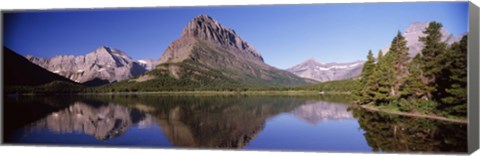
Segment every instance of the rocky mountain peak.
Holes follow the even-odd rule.
[[[181,37],[172,43],[167,49],[164,53],[161,59],[160,59],[162,63],[167,62],[179,62],[187,58],[188,53],[183,54],[184,51],[189,51],[185,45],[191,45],[199,40],[204,41],[209,44],[217,46],[233,53],[235,53],[244,58],[254,61],[261,62],[263,63],[263,58],[260,53],[256,51],[256,49],[245,41],[232,29],[223,26],[217,21],[211,17],[207,15],[203,14],[195,17],[194,19],[190,21],[181,33]]]
[[[211,30],[209,31],[220,30],[224,30],[228,28],[223,27],[219,22],[215,20],[211,17],[207,15],[203,14],[198,16],[197,16],[189,22],[187,26],[184,29],[182,33],[182,36],[188,35],[200,37],[209,37],[204,35],[209,35],[211,34],[206,34],[209,29]]]

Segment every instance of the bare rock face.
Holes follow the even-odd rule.
[[[428,26],[430,22],[414,22],[404,31],[402,35],[404,36],[407,42],[407,46],[409,47],[409,56],[413,58],[416,54],[420,53],[423,48],[424,48],[424,44],[419,40],[419,37],[423,37],[427,35],[422,32],[428,27]],[[442,28],[441,31],[442,37],[441,41],[446,43],[449,45],[453,44],[455,42],[459,42],[464,34],[462,35],[454,36],[453,34],[449,33],[447,29]],[[390,46],[389,44],[386,48],[382,49],[383,52],[388,52]]]
[[[27,56],[27,59],[36,64],[50,71],[80,83],[84,83],[95,80],[106,80],[111,83],[112,82],[124,80],[144,73],[146,69],[138,63],[134,61],[122,51],[105,46],[103,46],[84,56],[62,55],[51,58],[38,58],[31,56]]]
[[[313,79],[322,82],[337,80],[341,80],[353,78],[358,77],[361,73],[362,68],[365,61],[358,61],[347,63],[323,63],[319,62],[312,58],[302,63],[292,67],[286,70],[296,75],[301,77]]]

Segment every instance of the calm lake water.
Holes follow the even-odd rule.
[[[113,96],[56,96],[42,97],[34,96],[6,97],[4,105],[4,141],[9,144],[28,144],[100,146],[174,148],[215,148],[261,150],[302,151],[359,152],[449,152],[462,153],[467,151],[467,125],[371,112],[351,106],[345,97],[333,97],[319,96],[315,97],[263,96],[171,96],[149,95],[117,95]]]

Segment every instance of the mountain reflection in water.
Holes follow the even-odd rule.
[[[90,97],[45,97],[6,99],[6,110],[18,112],[35,112],[33,116],[20,113],[6,113],[6,143],[37,144],[53,144],[119,146],[170,147],[205,148],[239,148],[277,150],[369,151],[386,151],[390,152],[415,151],[443,151],[466,152],[466,125],[462,125],[426,120],[419,120],[411,118],[381,115],[377,113],[354,109],[349,109],[350,105],[341,103],[324,101],[320,98],[300,97],[253,96],[94,96]],[[281,144],[281,146],[271,146],[269,145]],[[17,120],[22,122],[11,122]]]
[[[33,130],[47,129],[56,133],[73,133],[71,132],[84,133],[93,136],[99,140],[104,140],[122,135],[133,123],[146,122],[142,120],[148,120],[146,115],[138,110],[115,104],[109,104],[98,106],[92,106],[82,102],[75,102],[67,108],[63,110],[53,113],[29,126]],[[151,119],[151,116],[147,117]]]
[[[304,120],[309,123],[313,124],[317,124],[321,122],[321,121],[336,120],[348,119],[352,119],[353,117],[351,113],[347,111],[348,106],[347,105],[325,102],[309,102],[304,105],[300,106],[291,112],[292,114],[301,119]]]

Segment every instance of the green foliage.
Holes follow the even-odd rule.
[[[373,102],[378,105],[379,104],[386,104],[395,99],[392,92],[395,81],[395,70],[392,63],[393,63],[394,57],[392,53],[387,53],[383,58],[378,61],[375,70],[373,74],[373,81],[377,83],[376,84],[378,87],[377,91],[374,93],[374,97]]]
[[[422,101],[418,103],[417,108],[418,112],[425,114],[434,113],[436,110],[437,105],[438,105],[435,101],[427,100],[426,101]]]
[[[355,95],[358,99],[357,103],[364,104],[372,102],[374,94],[376,90],[376,86],[373,74],[375,70],[375,60],[373,56],[372,51],[370,50],[367,57],[367,61],[365,63],[363,67],[361,76],[360,80],[356,83]]]
[[[393,58],[393,66],[395,73],[395,75],[393,87],[393,93],[390,93],[394,96],[399,96],[400,92],[400,86],[404,83],[405,79],[408,75],[408,65],[410,60],[409,53],[408,54],[409,49],[407,46],[407,42],[403,36],[402,36],[400,31],[399,31],[396,36],[393,40],[391,45],[390,52]]]
[[[426,85],[422,80],[423,76],[423,72],[421,68],[422,59],[420,54],[417,54],[413,59],[408,68],[409,74],[406,78],[405,83],[404,83],[400,86],[401,88],[401,97],[406,99],[420,99],[427,100],[427,96],[429,92],[433,90],[432,87]],[[410,103],[414,101],[410,100]]]
[[[446,84],[445,91],[445,96],[442,97],[441,102],[440,108],[444,110],[450,114],[455,115],[466,116],[467,110],[467,105],[466,107],[467,99],[467,36],[464,36],[460,42],[461,43],[454,43],[450,48],[445,55],[448,60],[445,65],[444,74],[443,76],[447,77],[444,84]]]
[[[400,98],[398,103],[399,107],[400,110],[406,112],[410,112],[416,109],[415,104],[416,103],[411,103],[413,102],[406,99],[402,98]]]
[[[358,82],[355,94],[357,103],[364,104],[373,103],[381,108],[396,109],[407,112],[417,112],[427,114],[432,113],[441,114],[445,116],[466,116],[467,90],[467,36],[463,37],[461,43],[454,43],[449,49],[446,43],[441,41],[442,34],[441,33],[442,24],[435,22],[431,22],[424,32],[427,35],[418,39],[425,44],[424,49],[411,60],[408,55],[408,49],[405,38],[399,32],[393,40],[388,53],[384,56],[379,54],[377,64],[371,64],[372,56],[370,51],[367,57],[368,59],[363,69],[361,78]],[[372,66],[375,69],[371,71]]]
[[[374,72],[372,76],[373,77],[370,86],[378,85],[378,88],[374,94],[373,100],[377,105],[389,103],[397,99],[400,93],[400,87],[408,73],[407,71],[407,67],[409,59],[408,53],[408,49],[405,38],[398,32],[396,37],[392,40],[391,46],[388,53],[382,58],[378,61]]]
[[[441,33],[442,24],[435,22],[431,22],[424,32],[427,35],[418,39],[424,43],[425,47],[421,50],[422,58],[422,66],[423,76],[425,80],[426,85],[433,87],[427,95],[429,99],[436,98],[440,98],[438,97],[442,95],[438,91],[439,85],[441,80],[441,76],[442,66],[440,65],[444,64],[445,59],[442,55],[445,53],[447,45],[441,41],[442,34]]]

